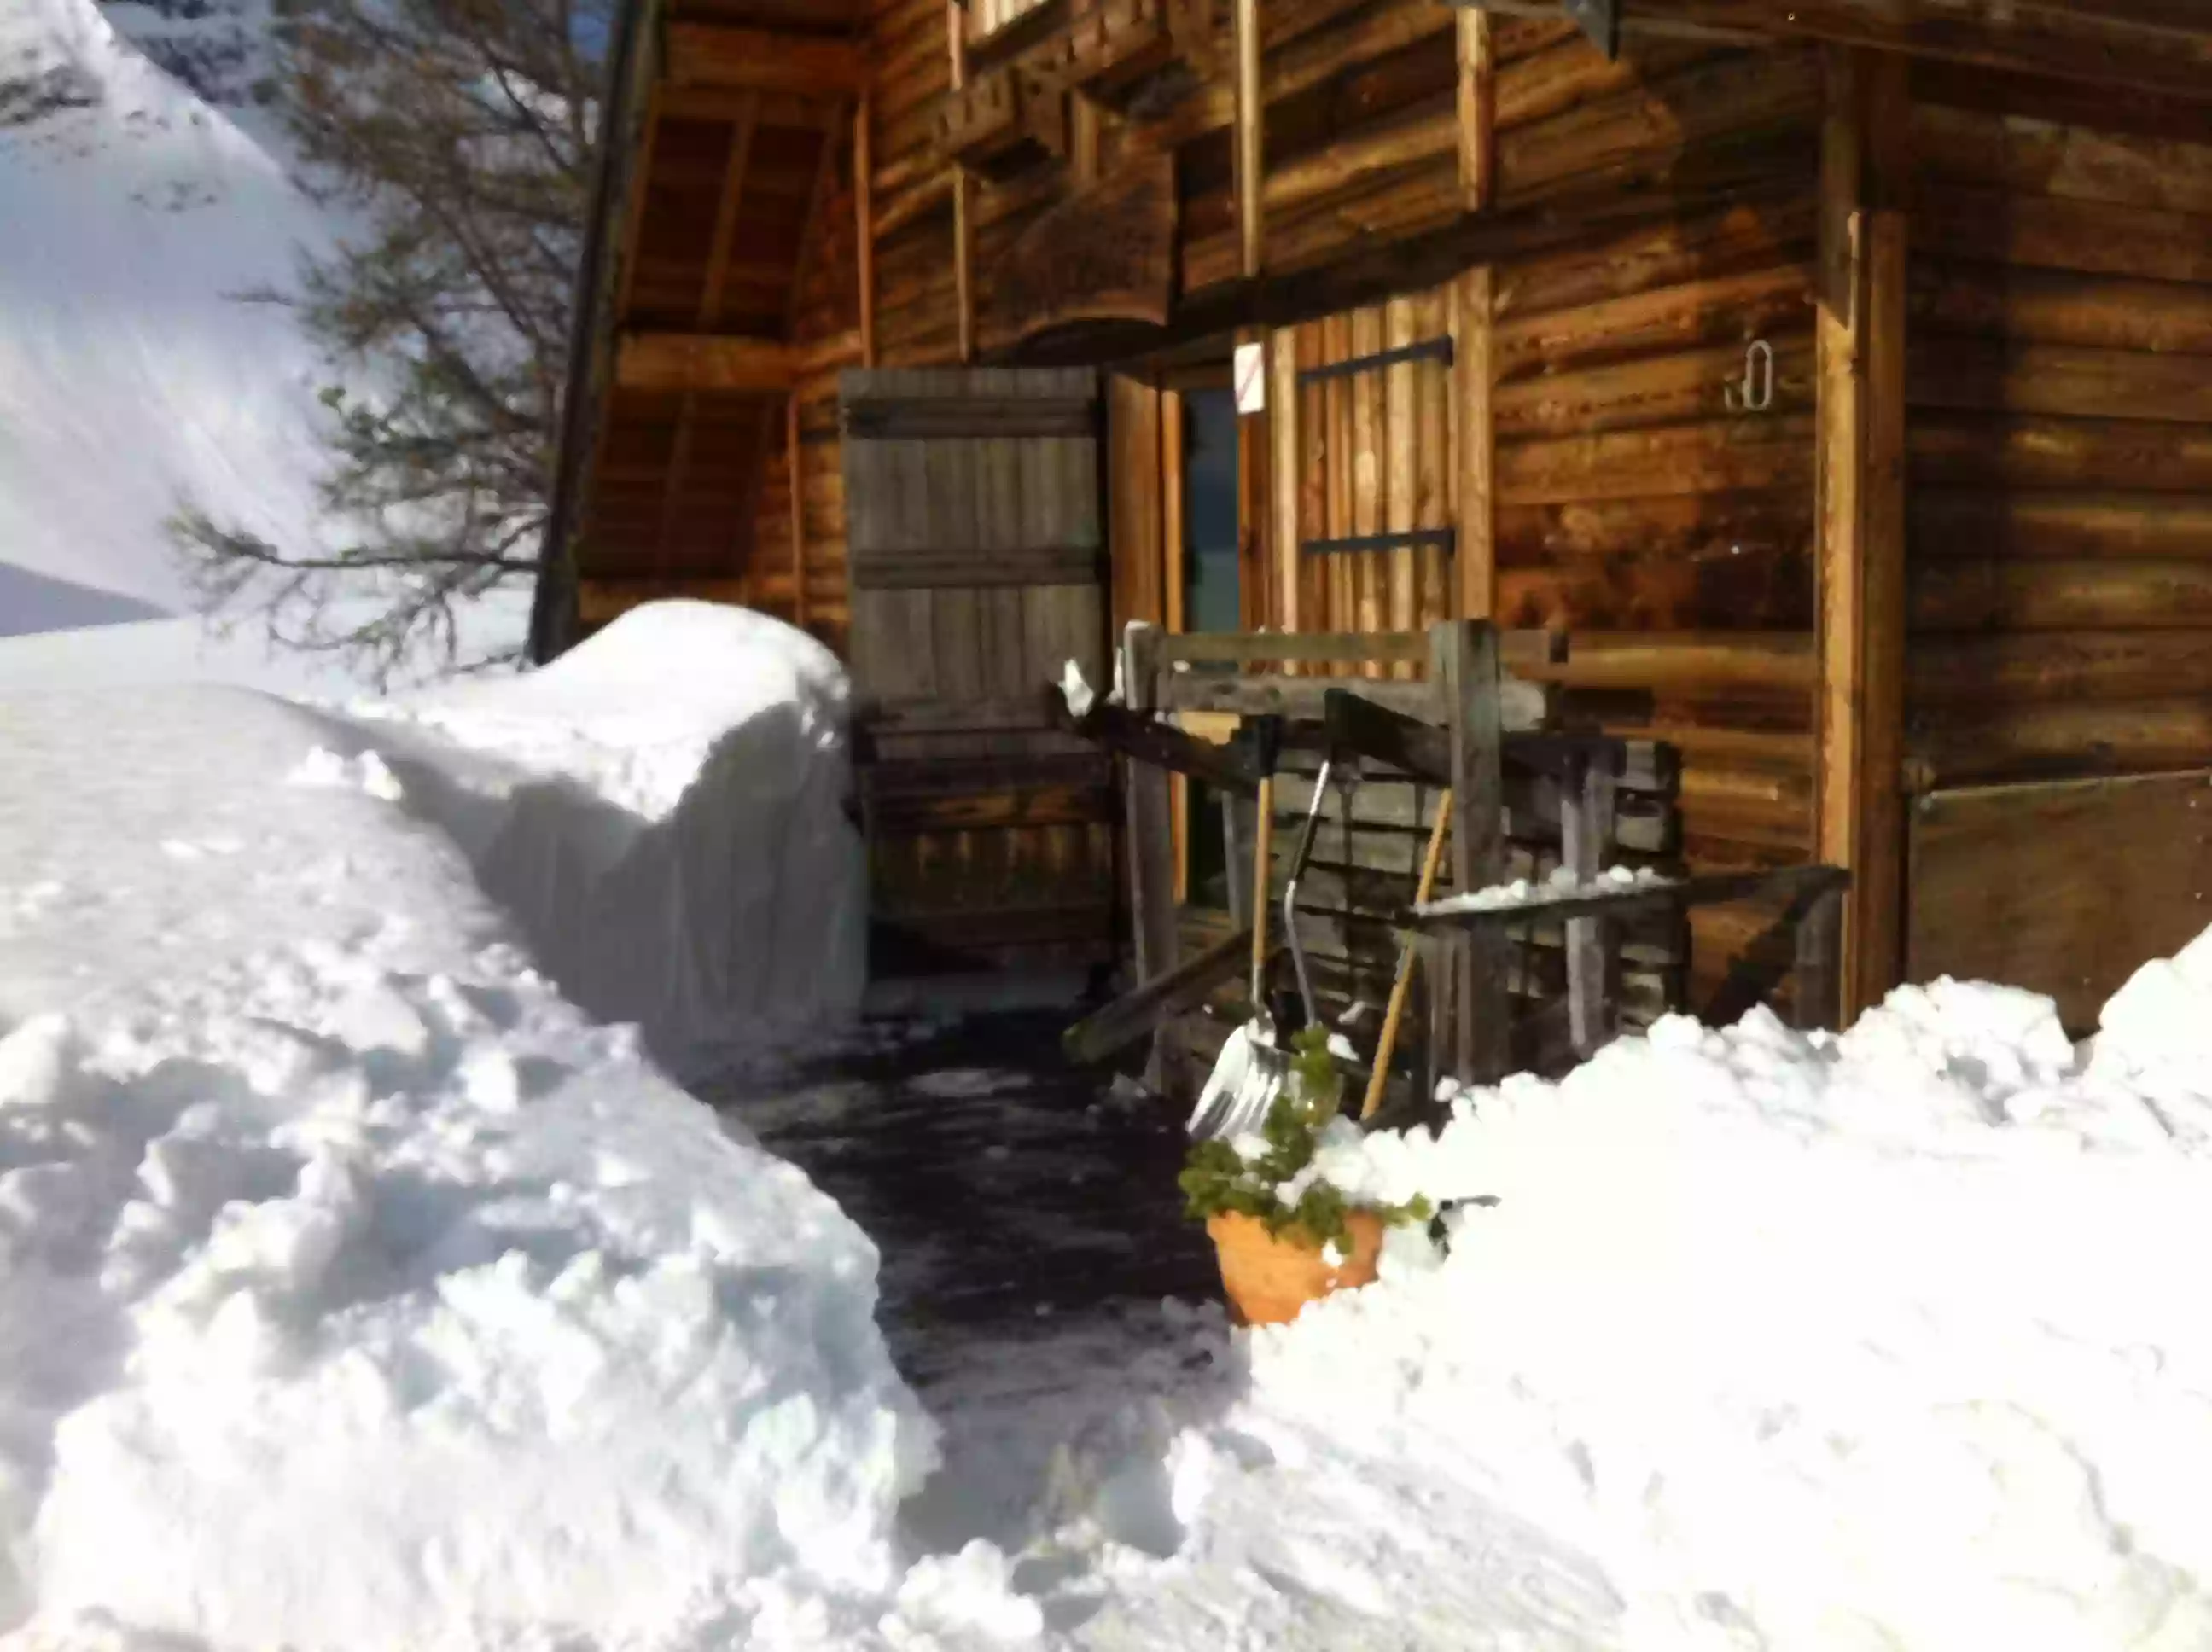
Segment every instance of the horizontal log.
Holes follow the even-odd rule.
[[[1507,131],[1564,113],[1581,105],[1635,88],[1726,49],[1708,42],[1658,42],[1611,60],[1592,49],[1586,37],[1573,33],[1553,45],[1511,61],[1499,61],[1494,71],[1492,120],[1497,131]]]
[[[1956,64],[1923,58],[1911,65],[1911,100],[1916,108],[1932,106],[2025,116],[2039,122],[2204,144],[2212,143],[2212,106],[2200,95],[2151,94],[2138,88],[2123,99],[2090,82],[2029,74],[1994,73]]]
[[[1430,640],[1425,633],[1195,633],[1161,636],[1158,641],[1160,660],[1232,664],[1291,662],[1426,662],[1431,650]]]
[[[1504,261],[1498,272],[1494,311],[1500,334],[1509,334],[1516,318],[1596,305],[1666,288],[1712,280],[1809,259],[1816,232],[1814,191],[1789,185],[1718,210],[1687,207],[1679,218],[1636,228],[1587,248]]]
[[[1698,904],[1787,899],[1801,892],[1837,890],[1848,885],[1850,874],[1837,867],[1813,866],[1766,873],[1721,873],[1692,877],[1659,889],[1640,889],[1545,902],[1543,911],[1555,920],[1580,916],[1624,915],[1644,911],[1680,911]],[[1428,913],[1416,920],[1424,927],[1468,930],[1507,927],[1526,920],[1526,913],[1512,908]]]
[[[2067,345],[2104,349],[2212,355],[2212,287],[1921,258],[1911,265],[1908,299],[1917,352],[1923,338],[1952,336],[2006,340],[2017,344]]]
[[[617,384],[622,389],[763,394],[787,391],[796,373],[792,346],[767,339],[659,333],[626,333],[617,347]]]
[[[1801,414],[1709,422],[1680,427],[1499,444],[1494,483],[1499,502],[1509,507],[1811,486],[1814,459],[1812,419]]]
[[[1967,5],[1869,4],[1863,0],[1794,0],[1784,7],[1768,0],[1668,0],[1664,7],[1625,9],[1624,27],[1630,40],[1720,32],[1791,41],[1815,41],[1944,59],[1992,70],[2032,73],[2200,97],[2212,67],[2212,35],[2186,1],[2152,0],[2154,22],[2108,0],[2043,0],[2029,12],[2008,0],[1973,0]],[[1486,8],[1499,12],[1542,15],[1545,0],[1483,0]]]
[[[1917,191],[1911,227],[1916,246],[1948,256],[2138,278],[2199,283],[2212,282],[2212,225],[2194,216],[1943,184],[1929,184]]]
[[[1689,634],[1678,635],[1594,633],[1575,635],[1568,659],[1555,665],[1522,667],[1528,679],[1573,689],[1660,689],[1686,685],[1809,689],[1817,678],[1817,653],[1810,634]]]
[[[1796,332],[1810,326],[1813,316],[1813,276],[1810,264],[1792,263],[1739,274],[1675,284],[1624,297],[1503,321],[1494,328],[1492,346],[1493,371],[1501,385],[1531,374],[1741,340],[1776,332]]]
[[[1789,542],[1720,548],[1688,556],[1619,554],[1527,567],[1500,568],[1496,574],[1495,615],[1501,623],[1519,626],[1548,626],[1567,634],[1586,629],[1670,630],[1733,628],[1755,629],[1809,629],[1813,622],[1812,525],[1808,519]]]
[[[1500,386],[1492,396],[1492,426],[1501,440],[1569,435],[1730,417],[1729,398],[1739,392],[1747,366],[1744,345],[1731,344],[1553,374]],[[1813,404],[1814,366],[1810,331],[1774,340],[1773,415],[1811,410]],[[1808,311],[1799,318],[1801,325],[1810,320]]]
[[[1163,683],[1163,704],[1170,710],[1231,711],[1245,715],[1279,714],[1317,722],[1323,714],[1323,696],[1333,682],[1322,677],[1231,676],[1197,672],[1171,672]],[[1435,692],[1423,683],[1369,680],[1358,690],[1377,702],[1413,716],[1433,718],[1438,714]],[[1531,684],[1510,680],[1501,684],[1500,720],[1508,729],[1532,729],[1541,726],[1549,710],[1547,697]]]
[[[1687,149],[1717,137],[1810,123],[1818,108],[1821,91],[1816,58],[1803,52],[1731,54],[1633,85],[1625,90],[1497,136],[1498,191],[1505,198],[1601,168],[1630,156]]]
[[[2212,647],[2196,631],[2045,631],[1994,635],[1923,635],[1913,639],[1907,652],[1908,698],[1912,708],[1990,706],[2011,701],[2142,700],[2176,695],[2212,695]]]
[[[1907,355],[1906,395],[1909,406],[2060,416],[2142,419],[2199,424],[2212,423],[2212,358],[1938,337],[1917,338]]]
[[[1907,422],[1906,446],[1913,487],[2012,487],[2038,489],[2089,489],[2212,494],[2212,431],[2147,421],[2072,420],[1929,410]]]
[[[1644,563],[1774,552],[1809,544],[1813,528],[1812,498],[1801,489],[1770,492],[1713,493],[1501,507],[1495,513],[1494,543],[1500,568],[1535,568],[1596,557],[1632,556]]]
[[[677,86],[704,86],[841,96],[857,92],[862,79],[862,61],[858,49],[850,39],[831,36],[678,21],[667,24],[664,33],[665,75]]]
[[[1914,155],[1927,174],[1953,181],[2002,188],[2017,193],[2057,197],[2212,216],[2212,143],[2187,143],[2099,131],[2089,125],[1922,103],[1911,113]]]
[[[1978,490],[1922,486],[1912,490],[1907,503],[1914,558],[1965,556],[2081,558],[2212,558],[2212,500],[2178,495]]]
[[[2062,701],[1963,710],[1954,714],[1922,712],[1907,732],[1908,759],[1918,771],[1915,783],[1923,789],[1966,782],[2193,768],[2212,764],[2212,700],[2199,696],[2107,703]]]
[[[1810,771],[1815,752],[1810,734],[1783,733],[1733,727],[1676,723],[1654,723],[1642,732],[1676,749],[1685,766],[1733,767]]]
[[[1950,558],[1917,562],[1910,573],[1910,616],[1913,627],[1931,630],[2023,630],[2212,629],[2212,561],[2075,561]]]

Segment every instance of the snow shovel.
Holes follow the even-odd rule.
[[[1267,926],[1275,773],[1281,734],[1280,719],[1265,716],[1253,720],[1255,756],[1259,773],[1254,853],[1250,981],[1251,1017],[1230,1034],[1186,1127],[1192,1139],[1204,1140],[1258,1130],[1289,1079],[1291,1057],[1280,1046],[1266,999],[1265,978],[1269,953]]]
[[[1254,1016],[1230,1036],[1210,1076],[1188,1128],[1198,1140],[1258,1131],[1289,1082],[1293,1058],[1282,1046],[1265,1000],[1267,853],[1272,836],[1273,772],[1270,762],[1261,781],[1260,827],[1255,845],[1255,937],[1251,990]],[[1299,882],[1311,859],[1332,777],[1334,758],[1325,760],[1316,779],[1283,896],[1283,914],[1303,1007],[1309,1022],[1316,1017],[1316,1001],[1295,914]]]

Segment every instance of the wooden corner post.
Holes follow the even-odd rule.
[[[1172,970],[1177,964],[1170,800],[1168,771],[1155,765],[1131,761],[1125,763],[1126,848],[1130,879],[1135,985],[1141,986]],[[1133,621],[1126,627],[1121,645],[1121,673],[1125,704],[1141,717],[1157,708],[1160,632],[1151,624]],[[1147,1083],[1159,1087],[1162,1054],[1156,1042],[1146,1072]]]
[[[1446,715],[1452,792],[1452,861],[1455,889],[1462,894],[1503,882],[1504,866],[1502,726],[1499,713],[1500,668],[1497,632],[1485,620],[1443,622],[1432,628],[1431,671]],[[1511,1047],[1509,942],[1503,929],[1492,926],[1457,937],[1451,948],[1455,1073],[1462,1084],[1496,1082],[1509,1069]]]
[[[1880,999],[1901,978],[1905,832],[1901,790],[1906,632],[1905,424],[1908,85],[1903,58],[1838,46],[1826,54],[1820,186],[1818,344],[1818,827],[1820,858],[1853,872],[1845,908],[1840,1010],[1846,1020]]]
[[[1455,385],[1453,392],[1457,513],[1455,552],[1456,586],[1450,610],[1464,618],[1488,618],[1495,610],[1493,361],[1495,270],[1487,265],[1463,272],[1452,284]],[[1489,15],[1469,9],[1456,16],[1458,172],[1462,209],[1479,212],[1493,202],[1495,170],[1493,51]]]

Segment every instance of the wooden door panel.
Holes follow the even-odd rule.
[[[1072,658],[1102,682],[1108,654],[1095,378],[1086,371],[981,370],[848,373],[841,385],[849,531],[853,671],[862,760],[860,777],[879,926],[904,952],[965,963],[1037,959],[1092,963],[1111,957],[1114,903],[1113,795],[1109,767],[1050,729],[1041,695]]]

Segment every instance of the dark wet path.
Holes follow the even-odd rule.
[[[883,1255],[881,1324],[908,1373],[962,1333],[1057,1333],[1129,1303],[1218,1296],[1212,1253],[1201,1228],[1184,1218],[1175,1180],[1186,1144],[1180,1119],[1161,1102],[1111,1093],[1101,1076],[1069,1068],[1057,1044],[1066,1011],[983,1014],[939,1029],[881,1022],[844,1047],[799,1060],[729,1071],[694,1091],[736,1114],[770,1151],[799,1166],[875,1239]]]

